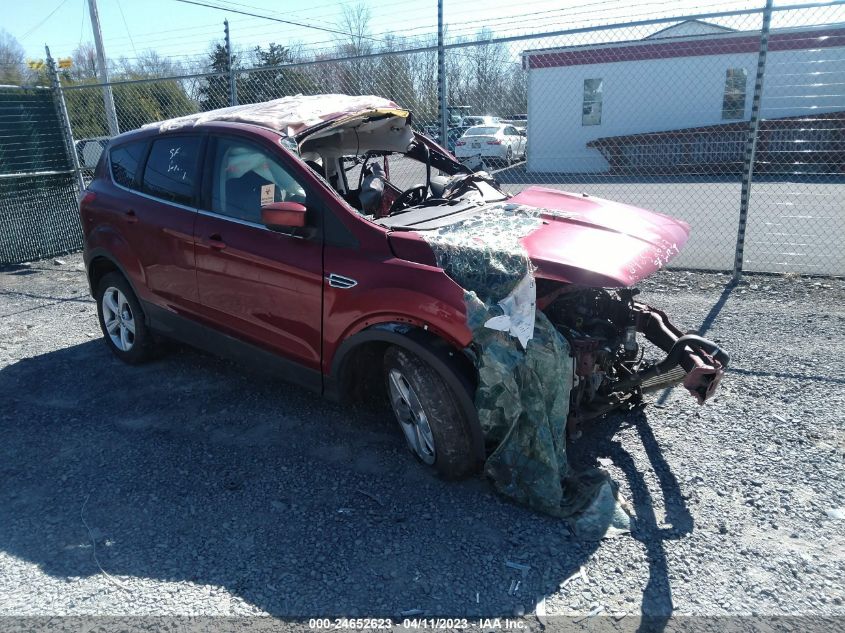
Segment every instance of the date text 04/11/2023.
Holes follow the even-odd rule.
[[[501,618],[481,618],[477,619],[461,618],[403,618],[400,627],[411,630],[428,630],[447,629],[454,630],[467,629],[476,627],[486,629],[519,630],[525,628],[525,622],[517,619]],[[309,628],[316,629],[378,630],[395,628],[392,618],[313,618],[308,621]]]

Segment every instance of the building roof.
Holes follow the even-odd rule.
[[[705,35],[717,33],[736,32],[735,29],[696,19],[690,19],[672,25],[659,30],[642,39],[661,39],[675,37],[683,37]]]
[[[523,52],[523,64],[528,69],[584,65],[617,62],[727,54],[752,53],[759,51],[760,36],[759,32],[722,32],[680,37],[673,36],[662,38],[634,40],[601,44],[532,50]],[[769,51],[795,50],[815,48],[845,47],[845,25],[836,25],[814,28],[773,30],[769,38]]]

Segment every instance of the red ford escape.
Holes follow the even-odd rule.
[[[681,382],[701,403],[713,394],[729,359],[714,343],[694,335],[682,335],[660,311],[633,300],[635,284],[665,264],[685,244],[690,230],[684,223],[662,215],[592,197],[532,186],[511,198],[484,172],[472,173],[436,144],[412,129],[412,113],[381,97],[320,96],[294,97],[183,117],[120,135],[111,141],[81,202],[85,262],[105,341],[116,356],[131,364],[149,359],[161,337],[180,340],[215,353],[264,365],[273,374],[333,398],[366,399],[387,396],[414,455],[446,477],[458,477],[477,470],[485,459],[485,446],[474,403],[478,374],[472,359],[465,292],[437,263],[426,234],[485,214],[492,206],[506,202],[536,209],[542,225],[520,240],[536,282],[536,304],[569,341],[573,366],[569,427],[635,401],[644,391]],[[638,333],[667,353],[660,362],[644,362],[638,352]],[[401,182],[412,170],[419,181]]]

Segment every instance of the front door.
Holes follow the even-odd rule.
[[[211,139],[206,161],[206,192],[195,226],[197,283],[201,302],[208,320],[219,329],[316,370],[320,369],[322,330],[322,239],[318,230],[282,233],[269,230],[261,222],[261,206],[269,202],[292,201],[303,203],[308,209],[308,223],[314,228],[318,223],[304,189],[296,179],[297,164],[279,150],[236,136],[222,136]]]

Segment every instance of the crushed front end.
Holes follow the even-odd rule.
[[[570,433],[577,433],[579,424],[601,416],[617,408],[634,406],[642,401],[642,394],[682,383],[701,405],[714,394],[730,360],[728,354],[715,343],[695,334],[684,334],[673,325],[663,312],[633,299],[640,292],[633,288],[607,289],[555,284],[539,280],[537,305],[569,343],[574,365],[574,376],[568,425]],[[666,355],[659,361],[645,360],[646,350],[651,345]]]

